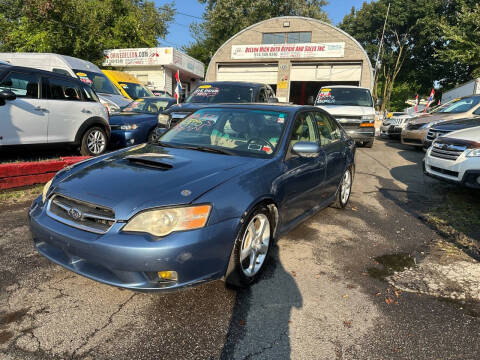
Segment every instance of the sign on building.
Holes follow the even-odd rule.
[[[338,42],[336,43],[311,43],[299,44],[249,45],[232,45],[231,52],[231,58],[240,60],[245,59],[261,59],[282,58],[286,58],[290,59],[295,58],[344,58],[345,42]]]

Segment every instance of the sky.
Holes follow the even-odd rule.
[[[196,0],[174,0],[175,6],[177,12],[174,21],[169,27],[169,33],[165,39],[165,40],[159,38],[160,46],[171,46],[180,48],[193,42],[189,29],[189,24],[193,22],[200,22],[201,20],[195,17],[201,18],[205,6]],[[335,25],[342,21],[343,17],[350,12],[353,5],[356,8],[360,8],[365,0],[330,0],[328,5],[324,8],[332,22]],[[154,0],[155,4],[160,7],[165,4],[171,2],[171,0]]]

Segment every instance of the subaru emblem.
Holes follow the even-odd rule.
[[[77,220],[81,219],[83,214],[82,213],[79,209],[75,208],[71,208],[68,210],[68,214],[72,219]]]

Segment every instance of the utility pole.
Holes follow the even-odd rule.
[[[388,6],[385,20],[384,24],[381,38],[377,55],[375,63],[374,76],[374,90],[375,98],[378,98],[377,89],[378,71],[380,66],[380,57],[383,45],[384,37],[390,9],[391,3],[388,3]]]

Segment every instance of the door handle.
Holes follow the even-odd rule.
[[[82,113],[91,114],[91,111],[90,110],[82,109]]]

